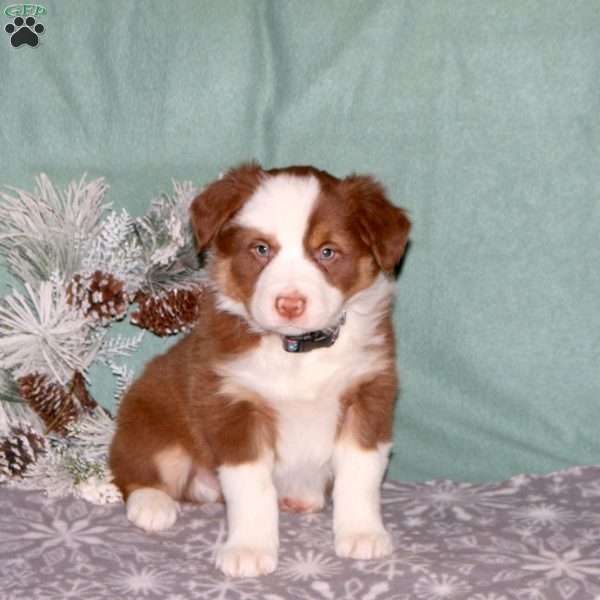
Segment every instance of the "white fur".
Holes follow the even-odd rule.
[[[136,525],[148,532],[157,532],[172,526],[176,521],[178,509],[177,503],[165,492],[155,488],[140,488],[135,490],[129,495],[126,505],[128,519]]]
[[[254,228],[276,239],[281,248],[262,271],[256,283],[250,306],[251,318],[264,330],[293,335],[324,328],[335,323],[341,312],[343,296],[338,288],[329,284],[321,270],[306,256],[303,242],[309,220],[320,192],[320,184],[314,176],[301,177],[281,174],[265,179],[237,215],[235,222],[245,227]],[[294,292],[307,298],[305,312],[291,322],[275,310],[276,297]],[[239,315],[240,307],[231,305],[231,301],[219,298],[219,305]]]
[[[268,456],[259,461],[235,466],[220,466],[219,477],[227,508],[228,526],[228,539],[217,555],[216,564],[226,575],[251,577],[271,573],[277,566],[277,551],[279,543],[278,532],[278,518],[277,495],[272,480],[273,456]]]
[[[216,305],[219,310],[230,313],[243,318],[252,324],[252,319],[243,303],[233,299],[225,295],[217,288],[216,293],[217,300]],[[258,332],[263,332],[261,327],[256,328]]]
[[[218,307],[245,317],[264,333],[258,346],[234,359],[220,364],[217,369],[222,378],[222,391],[233,398],[246,396],[245,391],[257,394],[268,402],[277,414],[276,462],[271,465],[265,462],[219,469],[221,485],[228,507],[229,539],[217,557],[217,565],[228,575],[257,575],[275,569],[277,546],[277,496],[298,501],[310,511],[323,507],[325,485],[335,471],[336,549],[340,555],[367,558],[386,555],[391,549],[390,540],[382,525],[379,510],[379,487],[386,463],[389,446],[370,452],[336,442],[341,395],[352,385],[389,367],[384,337],[376,330],[390,307],[393,284],[381,274],[370,287],[358,293],[346,303],[340,290],[328,283],[322,272],[306,255],[303,241],[320,189],[317,178],[279,175],[265,180],[235,218],[238,224],[257,229],[277,239],[280,249],[258,278],[248,314],[245,307],[219,293]],[[335,345],[302,354],[287,353],[282,349],[281,333],[294,334],[335,325],[343,310],[347,315]],[[276,296],[296,291],[307,298],[306,313],[291,323],[285,321],[275,310]],[[351,465],[356,460],[356,473]]]
[[[198,502],[215,502],[219,499],[221,492],[218,479],[209,471],[200,471],[191,480],[186,494],[192,499]]]
[[[281,174],[264,180],[236,217],[237,224],[259,230],[277,239],[281,249],[259,276],[251,302],[251,315],[247,315],[245,307],[221,294],[217,295],[219,308],[247,317],[251,323],[273,334],[263,336],[259,346],[238,358],[220,365],[219,372],[223,376],[222,390],[248,390],[266,399],[278,414],[277,461],[274,474],[280,497],[288,496],[305,502],[315,509],[323,505],[323,489],[331,474],[331,459],[338,418],[340,396],[355,381],[388,367],[383,349],[384,339],[376,330],[389,307],[393,284],[382,274],[370,287],[358,293],[344,305],[341,290],[328,283],[321,271],[305,254],[304,237],[320,191],[319,181],[313,176],[302,177]],[[346,311],[346,321],[334,346],[303,354],[284,353],[279,333],[297,333],[333,325],[340,319],[342,310]],[[276,295],[292,291],[298,292],[308,298],[306,313],[287,326],[275,310]]]
[[[377,450],[366,450],[359,448],[353,440],[343,439],[336,444],[334,455],[335,482],[333,494],[334,504],[334,532],[336,553],[340,556],[361,559],[370,559],[385,556],[392,552],[391,540],[382,523],[380,504],[380,487],[388,459],[391,444],[381,444]]]
[[[291,247],[296,247],[295,252],[302,256],[303,238],[309,218],[314,209],[320,190],[320,184],[314,176],[305,176],[301,177],[287,174],[266,177],[253,194],[246,202],[235,219],[235,223],[245,227],[255,228],[269,235],[277,238],[280,243],[284,242]]]
[[[339,408],[339,399],[346,389],[359,379],[376,373],[387,367],[382,338],[376,330],[381,317],[387,308],[393,285],[382,274],[372,286],[358,293],[346,306],[346,323],[342,326],[338,340],[332,347],[314,350],[305,354],[294,354],[283,351],[279,335],[264,336],[258,346],[235,360],[221,364],[218,371],[223,378],[223,392],[233,389],[248,390],[258,394],[269,402],[278,414],[277,460],[274,473],[275,481],[280,497],[291,496],[317,506],[322,504],[325,484],[330,475]]]

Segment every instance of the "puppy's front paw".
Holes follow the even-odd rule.
[[[277,550],[273,548],[235,545],[225,545],[218,551],[216,559],[216,565],[225,575],[235,577],[254,577],[268,574],[274,571],[277,565]]]
[[[336,554],[341,557],[345,557],[357,559],[375,559],[387,556],[392,553],[393,548],[390,536],[386,531],[369,532],[341,533],[336,535],[335,544]]]
[[[139,527],[148,532],[158,532],[171,526],[175,523],[177,516],[177,504],[169,495],[162,491],[154,488],[140,488],[132,492],[127,499],[127,516],[129,520]]]

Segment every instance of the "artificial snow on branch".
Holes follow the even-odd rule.
[[[108,365],[112,364],[115,358],[123,358],[131,356],[139,347],[144,337],[144,330],[135,335],[127,337],[120,335],[104,338],[103,342],[96,356],[96,360]]]
[[[114,212],[109,213],[103,222],[96,236],[85,241],[83,245],[85,249],[81,272],[88,277],[97,272],[110,274],[117,280],[123,283],[125,290],[132,295],[140,286],[144,276],[145,270],[143,251],[135,233],[134,220],[124,208],[120,213]]]
[[[189,218],[189,208],[197,190],[189,182],[180,183],[173,181],[173,193],[163,195],[152,202],[150,210],[145,216],[136,220],[134,227],[142,248],[146,266],[143,280],[140,286],[139,293],[151,296],[167,293],[175,289],[194,289],[203,283],[204,274],[200,267],[195,241]]]
[[[90,334],[90,322],[67,302],[66,291],[61,281],[41,281],[35,290],[29,283],[25,283],[25,295],[15,290],[0,302],[0,368],[9,369],[16,378],[35,373],[46,374],[54,378],[63,385],[78,371],[86,371],[100,345]]]
[[[117,403],[129,387],[133,381],[135,375],[132,369],[127,365],[122,365],[112,362],[109,364],[111,371],[116,378],[115,399]]]
[[[130,336],[109,336],[111,323],[127,316],[131,303],[138,305],[131,315],[131,323],[160,335],[170,335],[189,329],[198,318],[205,275],[198,257],[188,212],[196,190],[191,183],[173,182],[173,191],[154,200],[145,216],[134,219],[126,210],[114,211],[104,198],[107,187],[102,178],[87,182],[85,176],[59,192],[46,175],[39,175],[33,193],[11,187],[0,193],[0,254],[16,281],[11,293],[0,300],[0,480],[25,489],[43,489],[50,495],[73,494],[97,503],[117,501],[121,496],[112,482],[106,458],[114,430],[113,416],[95,402],[88,390],[91,365],[107,365],[115,379],[115,399],[117,404],[136,374],[124,360],[138,350],[144,332]]]
[[[67,281],[80,270],[84,254],[85,242],[96,237],[102,216],[111,205],[103,201],[107,186],[101,177],[87,183],[85,174],[78,182],[71,182],[63,192],[57,191],[50,180],[44,173],[36,179],[36,187],[32,193],[8,186],[5,191],[0,191],[0,250],[5,256],[6,263],[15,276],[31,285],[48,280],[54,272],[59,272]]]

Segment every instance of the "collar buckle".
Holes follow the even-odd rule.
[[[343,313],[337,325],[334,327],[307,333],[299,336],[282,336],[283,347],[286,352],[295,353],[303,353],[308,352],[314,349],[330,347],[334,344],[338,337],[341,326],[345,323],[346,315]]]

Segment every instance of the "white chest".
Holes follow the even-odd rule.
[[[290,465],[305,462],[316,464],[325,464],[332,454],[339,414],[341,395],[357,380],[381,367],[382,362],[380,345],[359,345],[351,330],[342,331],[339,338],[331,348],[314,350],[305,354],[294,354],[283,351],[281,340],[276,335],[263,338],[259,346],[233,361],[223,364],[219,370],[224,379],[224,384],[247,390],[257,394],[271,405],[277,415],[277,461]]]
[[[347,317],[334,346],[299,354],[284,352],[280,337],[276,335],[263,336],[258,346],[233,360],[220,365],[219,372],[223,379],[223,385],[257,394],[273,408],[277,415],[277,461],[280,468],[294,470],[297,465],[309,463],[320,468],[328,463],[332,455],[340,412],[340,400],[344,392],[359,381],[388,367],[389,353],[384,336],[379,332],[378,325],[389,308],[390,282],[381,277],[372,287],[358,294],[346,305]]]

